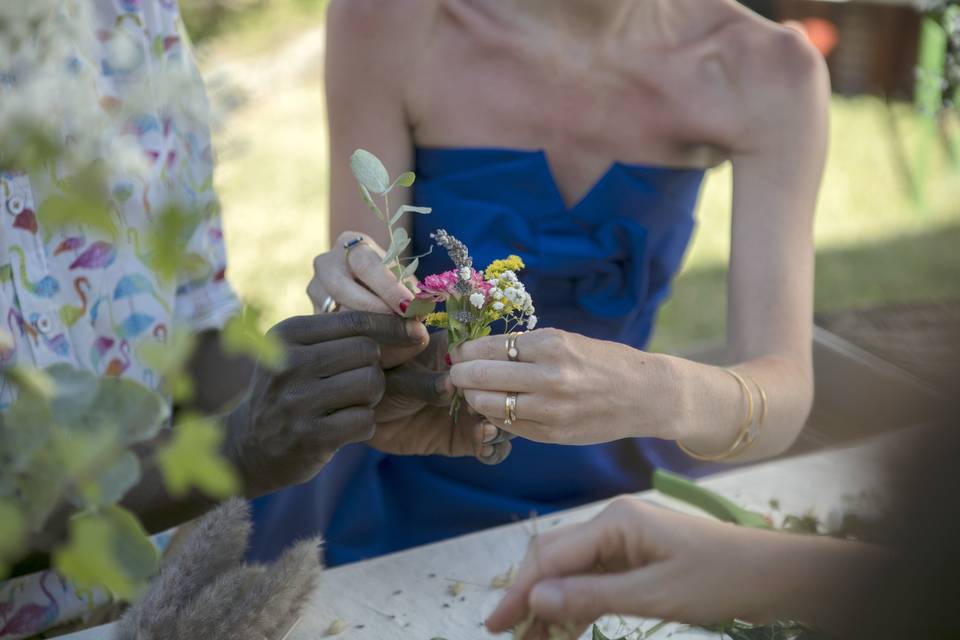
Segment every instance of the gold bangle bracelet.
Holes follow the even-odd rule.
[[[762,386],[753,378],[748,375],[747,377],[757,389],[761,400],[761,409],[759,418],[755,426],[751,425],[746,439],[744,443],[744,448],[750,446],[760,434],[763,428],[767,416],[768,406],[768,398]]]
[[[724,460],[739,452],[750,431],[753,422],[754,412],[754,406],[752,393],[747,383],[741,375],[729,368],[725,368],[724,370],[736,380],[747,400],[748,411],[746,419],[740,428],[737,437],[731,446],[724,451],[717,454],[701,454],[690,449],[678,440],[677,445],[684,453],[692,458],[702,461],[713,462]],[[765,413],[765,396],[761,396],[764,400],[764,415]]]

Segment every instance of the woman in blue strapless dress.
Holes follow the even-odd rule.
[[[479,417],[463,414],[460,426],[437,418],[409,430],[409,438],[434,437],[438,456],[404,457],[392,446],[352,445],[341,450],[313,482],[256,500],[253,557],[267,559],[295,538],[323,532],[329,565],[350,562],[647,487],[653,467],[703,474],[715,461],[741,461],[775,454],[791,444],[807,416],[811,394],[812,213],[824,154],[825,122],[822,64],[797,35],[754,16],[728,0],[585,0],[568,3],[468,0],[418,0],[387,7],[334,0],[328,15],[327,85],[331,134],[331,212],[334,249],[318,257],[309,293],[318,308],[331,295],[343,306],[387,313],[402,312],[409,296],[378,264],[385,232],[359,199],[346,159],[355,147],[368,148],[384,159],[392,174],[414,167],[418,179],[405,202],[434,209],[408,223],[415,255],[430,250],[430,233],[442,227],[467,244],[478,268],[511,253],[527,264],[521,276],[536,305],[541,327],[517,338],[520,362],[508,362],[503,336],[476,340],[455,353],[451,376]],[[735,181],[729,301],[730,370],[643,351],[694,229],[694,212],[705,167],[730,159]],[[472,458],[444,445],[466,429],[481,434],[494,436],[477,444]],[[442,249],[420,258],[420,276],[453,268]],[[506,399],[516,393],[518,421],[505,426]],[[348,250],[344,244],[360,235],[367,241]]]

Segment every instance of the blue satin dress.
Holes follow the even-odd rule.
[[[642,348],[648,342],[658,307],[666,297],[694,228],[694,211],[704,171],[615,163],[573,207],[566,207],[543,152],[511,149],[419,148],[416,154],[415,204],[433,207],[432,215],[414,217],[413,253],[426,253],[431,243],[429,234],[441,226],[467,244],[478,268],[511,253],[519,255],[527,265],[521,276],[535,302],[541,326],[550,326]],[[270,560],[293,540],[323,532],[328,566],[351,562],[521,519],[648,487],[651,469],[659,466],[696,475],[697,467],[670,442],[644,438],[589,446],[548,445],[515,438],[511,455],[501,465],[487,466],[469,458],[406,457],[383,454],[361,444],[345,447],[313,481],[254,501],[255,529],[251,558]],[[437,250],[421,260],[419,274],[437,273],[452,268],[445,251]]]

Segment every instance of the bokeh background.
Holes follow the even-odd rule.
[[[264,308],[267,323],[311,311],[304,291],[312,272],[312,257],[327,249],[327,137],[323,94],[324,0],[180,0],[212,100],[216,119],[215,143],[219,161],[216,181],[223,204],[230,263],[230,279],[243,298]],[[889,91],[851,68],[851,60],[886,71],[912,74],[914,39],[902,32],[909,20],[885,14],[878,19],[865,9],[854,30],[844,27],[826,35],[835,87],[842,85],[832,101],[832,130],[829,157],[816,218],[816,311],[824,319],[839,311],[895,305],[921,305],[960,299],[960,148],[950,142],[960,126],[953,115],[941,121],[941,134],[929,138],[901,78]],[[729,166],[710,171],[698,206],[699,227],[672,297],[662,312],[654,342],[655,350],[680,351],[721,340],[724,334],[725,270],[729,245],[731,183]]]

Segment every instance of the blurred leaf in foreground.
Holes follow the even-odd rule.
[[[285,350],[281,341],[269,333],[265,334],[260,330],[260,311],[252,307],[246,307],[243,312],[235,316],[228,321],[223,330],[221,336],[222,345],[225,353],[229,355],[245,355],[254,359],[262,366],[272,370],[278,370],[283,367],[286,359]]]
[[[0,578],[6,577],[9,570],[7,562],[18,555],[21,550],[25,531],[22,514],[15,504],[7,500],[0,500]]]
[[[129,512],[117,506],[110,506],[91,513],[78,515],[72,519],[69,526],[70,536],[69,542],[55,551],[53,558],[56,568],[66,577],[77,585],[89,587],[102,586],[118,597],[127,600],[132,599],[158,567],[158,556],[146,533],[135,517]]]
[[[191,416],[182,420],[174,427],[172,440],[156,457],[163,472],[166,484],[171,494],[175,496],[181,496],[187,493],[192,486],[212,497],[223,498],[238,493],[239,482],[234,469],[222,456],[219,449],[224,437],[222,427],[213,419]]]

